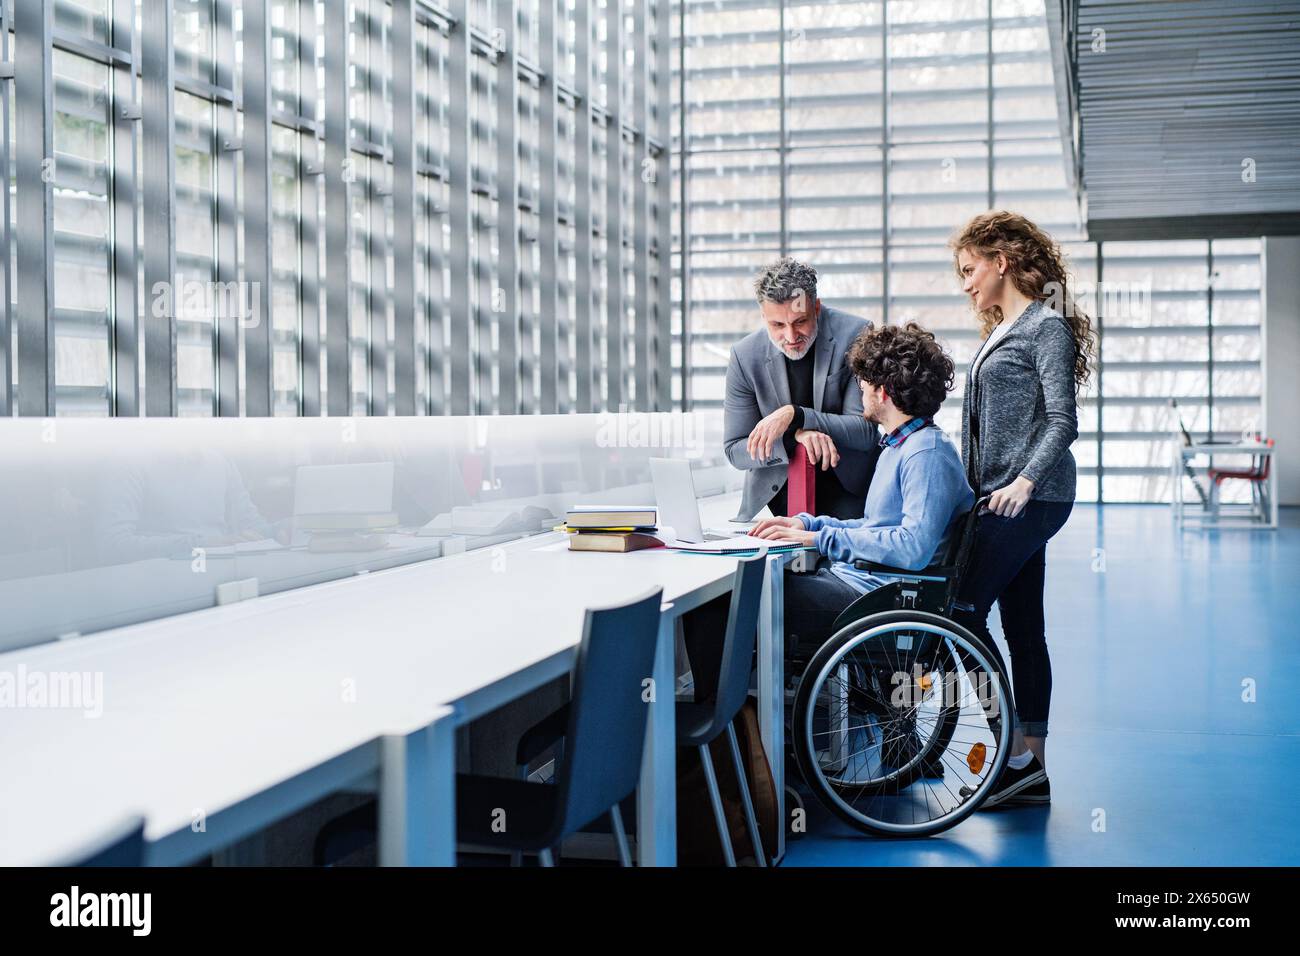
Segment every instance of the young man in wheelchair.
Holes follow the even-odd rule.
[[[847,822],[876,835],[929,835],[956,824],[1000,791],[1009,754],[1010,725],[1000,718],[1010,701],[1005,676],[995,656],[949,616],[965,555],[973,536],[975,498],[956,447],[932,420],[953,384],[954,365],[932,334],[914,323],[867,330],[856,340],[846,359],[862,390],[864,417],[880,426],[882,448],[860,520],[803,514],[760,521],[752,534],[775,541],[792,541],[815,547],[819,557],[811,573],[787,572],[784,587],[786,656],[791,674],[801,675],[790,714],[790,736],[801,775],[822,802]]]
[[[975,500],[957,449],[932,419],[954,382],[954,365],[932,334],[913,322],[903,326],[886,326],[865,331],[852,346],[847,361],[861,388],[865,418],[879,426],[881,451],[866,499],[864,518],[847,520],[808,514],[764,519],[751,534],[776,541],[794,541],[816,547],[819,557],[813,573],[787,573],[785,583],[786,656],[808,657],[832,635],[833,624],[842,611],[864,594],[889,584],[889,579],[853,566],[859,559],[908,570],[922,570],[944,551],[961,515],[970,510]]]

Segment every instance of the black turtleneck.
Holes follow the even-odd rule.
[[[817,342],[814,342],[802,359],[794,360],[783,354],[792,405],[795,409],[794,418],[782,438],[788,458],[793,457],[796,447],[795,431],[804,427],[804,408],[815,408],[814,391],[814,371]],[[861,501],[855,502],[840,482],[833,469],[822,470],[819,464],[816,468],[815,495],[817,512],[845,519],[862,517]],[[774,515],[788,516],[787,488],[784,484],[771,501],[770,506]]]

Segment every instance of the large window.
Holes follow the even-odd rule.
[[[0,80],[0,157],[9,185],[1,222],[0,413],[45,415],[438,414],[590,411],[626,406],[649,410],[670,406],[670,6],[664,0],[224,0],[0,0],[0,62],[15,64],[15,80]],[[171,111],[156,106],[169,91]]]
[[[1169,500],[1169,441],[1178,428],[1178,418],[1194,435],[1232,441],[1260,428],[1262,392],[1259,239],[1151,243],[1111,242],[1101,244],[1104,295],[1097,309],[1102,315],[1101,395],[1092,402],[1101,406],[1101,433],[1088,436],[1100,448],[1102,496],[1107,501]],[[1224,485],[1225,500],[1239,500],[1246,490]],[[1195,494],[1189,485],[1183,493],[1188,500]]]
[[[1170,440],[1178,425],[1168,399],[1177,398],[1189,430],[1232,437],[1259,417],[1259,241],[1090,243],[1065,176],[1043,0],[837,2],[833,0],[684,0],[677,124],[682,158],[675,194],[684,199],[678,308],[688,317],[678,333],[682,398],[693,408],[721,407],[729,347],[759,324],[749,280],[760,263],[785,253],[815,265],[823,299],[883,324],[915,320],[935,331],[959,363],[957,387],[938,416],[942,427],[957,433],[965,370],[979,343],[977,325],[959,291],[946,241],[971,215],[989,208],[1010,208],[1028,215],[1062,243],[1083,301],[1102,334],[1101,366],[1080,398],[1079,500],[1134,501],[1168,500]]]

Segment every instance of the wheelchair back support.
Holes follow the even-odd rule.
[[[887,585],[865,594],[847,607],[837,618],[832,628],[834,632],[869,615],[895,609],[914,609],[949,616],[957,604],[956,597],[974,545],[979,516],[989,501],[989,496],[978,499],[970,511],[958,517],[955,523],[957,533],[953,535],[940,561],[920,570],[903,569],[864,560],[854,562],[855,568],[892,579]]]

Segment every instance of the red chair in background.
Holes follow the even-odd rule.
[[[1219,513],[1220,495],[1220,487],[1223,481],[1231,479],[1250,481],[1252,509],[1257,508],[1260,520],[1265,522],[1269,521],[1270,509],[1268,486],[1270,470],[1271,454],[1252,456],[1252,466],[1247,469],[1232,469],[1210,468],[1207,473],[1211,484],[1210,504],[1212,513],[1217,517]],[[1274,439],[1261,439],[1261,444],[1270,449],[1274,446]]]

